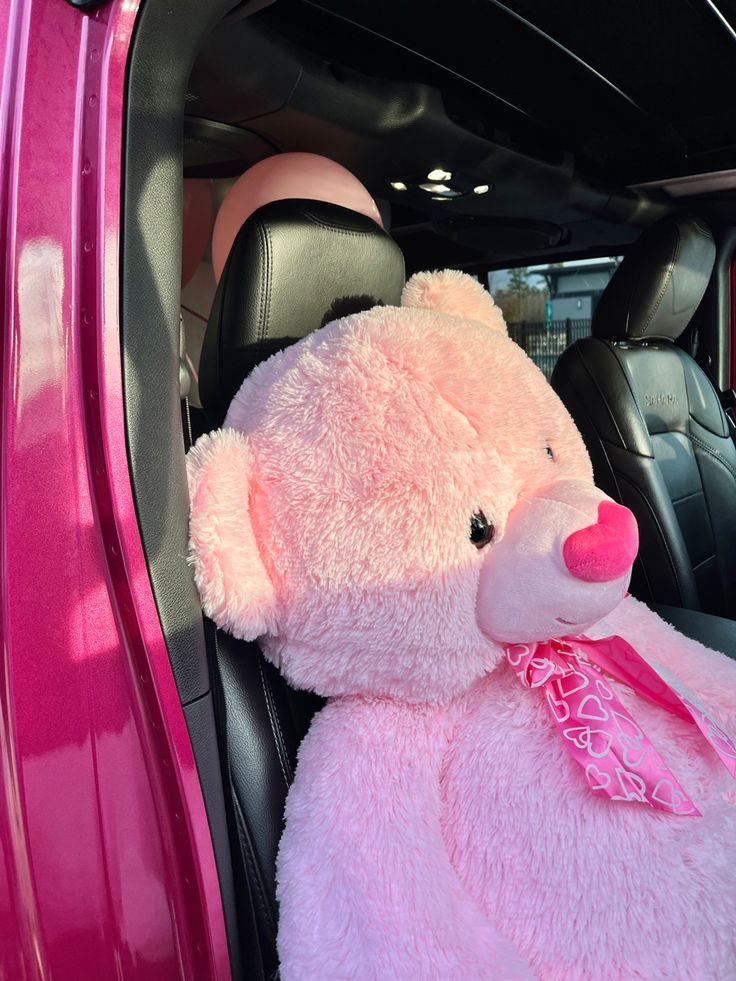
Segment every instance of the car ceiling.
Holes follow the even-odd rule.
[[[472,268],[546,256],[595,255],[624,249],[642,229],[673,206],[666,193],[636,185],[736,167],[736,119],[731,92],[736,71],[736,0],[555,0],[457,0],[452,4],[430,0],[285,0],[266,4],[242,5],[212,33],[201,52],[190,78],[185,121],[185,173],[189,176],[233,176],[274,151],[303,150],[329,155],[354,171],[377,197],[391,205],[391,229],[404,249],[410,269],[444,263]],[[442,201],[418,187],[436,167],[453,173],[452,186],[463,195]],[[390,182],[406,184],[406,191],[393,190]]]

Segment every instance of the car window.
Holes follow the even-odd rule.
[[[590,334],[591,319],[597,302],[622,258],[617,256],[600,258],[573,260],[497,270],[488,273],[488,287],[503,312],[512,338],[521,346],[549,379],[559,355],[572,343]]]

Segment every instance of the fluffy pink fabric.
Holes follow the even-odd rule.
[[[521,688],[505,664],[445,708],[414,707],[394,701],[347,699],[334,702],[318,716],[301,750],[297,780],[291,792],[279,861],[282,967],[286,978],[510,978],[518,976],[518,959],[499,938],[510,940],[529,966],[530,976],[552,981],[674,978],[693,980],[731,978],[736,964],[734,846],[736,827],[733,781],[693,728],[617,686],[617,692],[657,746],[666,747],[667,762],[697,798],[704,817],[692,820],[591,796],[580,771],[550,727],[543,699]],[[688,674],[711,692],[709,704],[734,726],[735,664],[679,636],[634,600],[626,600],[598,633],[618,631],[653,659],[699,665]],[[475,919],[469,897],[485,915],[485,923]]]
[[[715,754],[705,746],[696,729],[616,685],[617,693],[698,803],[703,818],[682,818],[590,795],[579,770],[549,726],[542,698],[530,698],[504,666],[480,682],[466,700],[441,772],[440,788],[445,845],[460,879],[496,927],[524,954],[536,977],[553,981],[576,979],[717,979],[733,977],[736,969],[736,879],[733,874],[736,826],[734,784]],[[594,632],[599,637],[618,631],[651,661],[680,672],[684,665],[691,685],[733,732],[736,676],[734,663],[683,638],[636,601],[628,599]]]
[[[433,273],[425,272],[416,274],[408,281],[402,294],[401,305],[444,312],[453,316],[480,322],[502,333],[506,333],[506,326],[500,309],[496,306],[492,296],[478,281],[456,270],[445,270]]]
[[[250,518],[279,605],[278,628],[264,639],[265,650],[292,683],[328,695],[387,694],[413,701],[445,699],[463,691],[497,664],[501,648],[483,633],[475,615],[476,595],[484,556],[469,541],[469,522],[479,507],[495,525],[497,542],[502,540],[507,518],[517,500],[554,480],[590,479],[590,466],[578,433],[539,371],[507,336],[482,324],[427,310],[381,307],[327,326],[256,368],[234,400],[225,425],[247,434],[259,478],[251,485]],[[596,519],[591,514],[564,528],[568,533]]]
[[[190,529],[190,559],[194,567],[195,579],[205,610],[219,625],[239,638],[250,640],[275,629],[275,600],[273,587],[265,571],[253,533],[249,511],[249,485],[253,475],[253,465],[247,440],[235,430],[223,430],[212,435],[204,435],[192,449],[187,458],[191,510]]]
[[[705,815],[695,821],[593,796],[557,736],[538,692],[523,689],[501,656],[503,642],[540,640],[586,630],[596,637],[619,631],[637,650],[703,699],[727,727],[736,723],[736,665],[686,640],[633,600],[624,600],[629,571],[619,562],[608,582],[574,577],[565,563],[564,542],[595,523],[605,496],[593,487],[589,460],[570,418],[537,369],[505,334],[494,307],[476,283],[453,272],[410,281],[404,309],[379,308],[328,326],[257,368],[232,403],[226,430],[194,448],[192,460],[192,557],[205,608],[220,623],[248,637],[262,632],[264,649],[291,682],[334,697],[316,719],[301,750],[279,859],[280,949],[283,980],[345,978],[720,978],[734,975],[736,796],[726,772],[693,728],[616,685],[618,692]],[[495,531],[491,543],[478,550],[470,539],[470,519],[481,511]]]
[[[457,712],[427,705],[413,706],[395,700],[352,697],[332,702],[317,716],[300,750],[298,777],[287,802],[286,827],[279,854],[280,936],[281,972],[286,979],[419,979],[532,978],[522,958],[461,884],[443,841],[444,802],[440,793],[440,773],[453,738]]]

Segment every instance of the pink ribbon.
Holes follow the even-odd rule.
[[[699,812],[632,716],[615,695],[603,672],[622,682],[650,701],[682,719],[696,725],[732,776],[736,776],[736,745],[703,711],[668,685],[646,661],[622,638],[616,635],[599,640],[578,636],[527,645],[515,644],[505,648],[506,658],[525,688],[543,688],[550,713],[568,751],[583,769],[591,792],[617,800],[636,801],[679,815],[701,816]]]

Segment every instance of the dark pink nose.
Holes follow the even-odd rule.
[[[638,549],[638,531],[635,518],[629,509],[610,501],[603,501],[598,506],[598,522],[573,533],[566,540],[563,547],[563,557],[568,570],[578,579],[589,582],[610,582],[623,576],[631,567]]]

